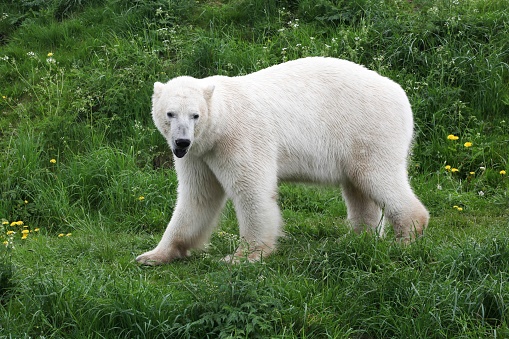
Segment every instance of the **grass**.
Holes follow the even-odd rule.
[[[506,0],[478,1],[370,1],[262,1],[258,0],[202,1],[6,1],[0,5],[0,115],[0,328],[0,338],[46,337],[57,338],[169,338],[294,338],[370,338],[377,337],[460,338],[509,337],[509,179],[507,118],[509,111],[509,17]],[[360,63],[400,83],[407,92],[414,109],[417,135],[409,169],[413,187],[433,216],[425,237],[408,246],[366,234],[354,235],[345,224],[346,208],[336,188],[282,184],[279,192],[287,236],[280,240],[279,251],[259,264],[224,265],[218,260],[233,251],[239,241],[234,210],[229,203],[206,252],[195,252],[190,259],[155,268],[139,267],[133,258],[157,244],[175,203],[176,178],[167,147],[150,120],[150,98],[153,83],[184,74],[196,76],[245,74],[283,61],[314,55],[340,57]]]

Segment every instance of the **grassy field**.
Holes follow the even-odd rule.
[[[294,1],[230,0],[208,1],[164,0],[5,0],[0,3],[0,313],[0,338],[509,338],[509,204],[509,2],[505,0],[306,0]],[[191,259],[160,267],[137,266],[133,258],[156,245],[171,215],[175,201],[176,179],[169,150],[150,119],[150,99],[153,83],[184,74],[200,77],[216,74],[241,75],[295,58],[315,55],[338,57],[360,63],[402,84],[415,110],[416,140],[409,169],[413,187],[432,215],[425,237],[408,246],[367,234],[354,235],[345,223],[346,209],[337,188],[282,184],[280,194],[286,232],[277,253],[258,264],[225,265],[218,260],[233,251],[239,243],[235,212],[229,203],[206,251],[194,253]]]

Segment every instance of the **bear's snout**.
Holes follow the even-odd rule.
[[[188,148],[190,146],[191,142],[189,139],[176,139],[175,141],[175,145],[179,148]]]
[[[188,148],[191,144],[191,141],[188,139],[176,139],[175,142],[175,149],[174,147],[173,152],[178,158],[182,158],[187,152]]]
[[[174,149],[173,152],[176,157],[177,155],[177,158],[181,158],[184,157],[187,152],[187,149]]]

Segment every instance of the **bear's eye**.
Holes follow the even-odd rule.
[[[174,118],[175,116],[176,115],[172,112],[168,112],[166,113],[168,118]]]
[[[194,114],[193,117],[194,120],[197,120],[199,118],[199,114]]]

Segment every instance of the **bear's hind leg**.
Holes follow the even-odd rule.
[[[413,240],[417,237],[422,235],[428,224],[429,218],[429,213],[427,210],[417,197],[412,192],[412,195],[408,195],[405,206],[399,206],[395,205],[395,207],[387,208],[386,213],[388,218],[393,226],[396,236],[396,238],[404,242],[408,242]]]
[[[384,233],[384,219],[381,208],[376,204],[374,200],[357,188],[350,182],[348,181],[342,184],[342,192],[347,208],[348,220],[356,233],[360,233],[365,230],[374,232],[382,237]]]
[[[385,216],[392,225],[397,239],[408,242],[421,235],[428,224],[429,218],[429,214],[427,210],[414,193],[410,186],[407,175],[406,168],[402,166],[399,168],[392,168],[391,170],[384,171],[382,167],[378,168],[376,172],[366,173],[362,179],[361,186],[365,192],[375,200],[379,206],[383,206],[385,214]]]

